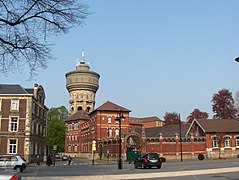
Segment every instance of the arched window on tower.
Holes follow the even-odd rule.
[[[88,112],[90,112],[90,107],[87,107],[86,110]]]
[[[74,107],[71,107],[71,111],[74,111]]]
[[[78,111],[82,110],[82,107],[80,105],[78,108]]]

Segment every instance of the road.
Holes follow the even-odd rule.
[[[56,166],[51,166],[49,167],[43,164],[39,166],[33,165],[29,166],[22,174],[24,180],[32,180],[37,179],[49,180],[62,179],[60,180],[69,179],[73,179],[102,180],[108,179],[112,180],[117,179],[152,179],[173,180],[193,180],[191,179],[200,180],[239,180],[239,162],[236,164],[234,159],[224,160],[211,160],[197,161],[175,162],[167,162],[163,164],[162,169],[158,169],[154,168],[150,169],[135,169],[133,164],[129,164],[125,162],[123,165],[123,169],[119,170],[116,162],[112,161],[109,162],[96,160],[93,166],[91,161],[84,159],[73,159],[72,164],[68,166],[66,161],[56,161]]]

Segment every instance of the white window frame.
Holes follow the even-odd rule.
[[[71,131],[72,129],[72,124],[68,124],[68,130]]]
[[[11,102],[11,111],[18,111],[19,109],[19,100],[17,99],[12,99]]]
[[[68,148],[68,152],[71,152],[71,145],[69,143]]]
[[[112,137],[112,128],[108,128],[108,137]]]
[[[12,132],[17,132],[18,130],[19,118],[15,116],[11,116],[9,122],[9,131]],[[16,120],[16,122],[13,122],[13,120]]]
[[[225,137],[224,140],[224,147],[226,148],[230,148],[231,146],[230,137]]]
[[[116,128],[115,131],[115,135],[116,137],[119,136],[119,128]]]
[[[78,146],[79,145],[75,144],[74,149],[75,152],[78,152]]]
[[[235,143],[237,148],[239,148],[239,137],[236,137],[235,140],[236,142]]]
[[[212,148],[219,148],[219,138],[217,137],[212,137]]]
[[[9,139],[8,142],[8,153],[11,154],[17,154],[17,146],[18,140],[16,139]],[[15,141],[15,143],[12,142]]]
[[[111,116],[108,116],[107,121],[108,119],[108,124],[109,124],[113,123],[110,121],[112,120]]]

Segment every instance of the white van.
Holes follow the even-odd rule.
[[[23,172],[23,171],[26,167],[26,161],[24,159],[17,155],[0,155],[0,169],[13,169],[18,171],[19,172]]]

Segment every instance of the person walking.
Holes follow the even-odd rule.
[[[72,160],[71,156],[69,154],[68,161],[68,165],[70,165]]]

